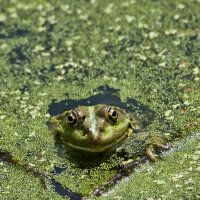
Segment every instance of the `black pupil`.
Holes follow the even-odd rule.
[[[113,123],[116,123],[117,121],[117,111],[111,107],[110,107],[108,111],[108,116],[109,120]]]
[[[71,124],[74,120],[75,119],[71,116],[68,116],[68,120]]]
[[[112,113],[112,117],[116,117],[117,115],[116,111],[113,111]]]
[[[77,124],[77,120],[76,117],[72,116],[74,115],[69,115],[68,118],[68,122],[71,126],[75,126]]]

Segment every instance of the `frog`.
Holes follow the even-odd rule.
[[[76,108],[70,110],[66,110],[62,113],[56,116],[51,117],[50,121],[49,126],[52,132],[56,134],[60,137],[62,144],[69,148],[69,149],[77,151],[81,153],[86,153],[93,154],[111,152],[121,152],[125,153],[128,158],[133,157],[136,151],[132,151],[139,142],[143,148],[143,152],[151,161],[155,161],[156,159],[155,153],[161,150],[161,151],[167,149],[166,142],[162,135],[157,133],[155,134],[151,134],[147,132],[142,131],[142,120],[138,117],[136,113],[131,112],[127,110],[114,105],[100,104],[90,106],[79,106]]]

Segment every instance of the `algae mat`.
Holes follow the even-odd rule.
[[[89,174],[91,178],[87,178],[88,170],[77,169],[66,159],[58,155],[54,139],[46,124],[50,116],[48,112],[49,106],[53,101],[59,102],[68,99],[80,100],[88,98],[100,92],[97,88],[106,87],[113,88],[122,101],[126,102],[127,98],[134,99],[156,112],[154,123],[148,127],[150,131],[161,131],[173,139],[174,146],[185,143],[164,156],[162,160],[154,164],[148,163],[137,168],[135,172],[129,178],[125,179],[100,199],[126,198],[145,199],[198,199],[200,192],[199,184],[200,174],[199,160],[200,156],[200,147],[198,130],[200,129],[200,75],[199,71],[200,31],[199,23],[200,19],[200,0],[159,1],[153,0],[108,1],[94,0],[83,0],[47,1],[37,0],[33,2],[26,0],[12,0],[8,1],[0,0],[0,147],[4,152],[8,152],[15,156],[15,160],[19,160],[24,162],[43,173],[50,173],[56,181],[76,192],[87,196],[95,186],[101,185],[105,178],[115,172],[107,170],[112,165],[112,161],[99,167]],[[48,189],[44,189],[40,179],[29,173],[18,166],[1,159],[0,164],[0,199],[62,199],[67,198],[54,191],[54,187],[50,185]],[[96,178],[99,171],[104,172],[101,177]],[[58,173],[55,168],[61,169],[65,169]],[[75,179],[78,173],[80,179]]]

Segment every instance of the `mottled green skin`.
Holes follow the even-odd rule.
[[[52,131],[60,136],[63,143],[68,147],[84,152],[89,152],[93,153],[106,152],[112,149],[117,149],[117,152],[125,152],[128,157],[132,157],[138,154],[144,153],[145,150],[152,152],[154,151],[154,144],[164,144],[164,141],[159,134],[150,134],[146,132],[137,133],[141,128],[142,122],[133,114],[135,113],[130,113],[125,110],[115,106],[99,104],[94,106],[82,106],[75,109],[63,112],[62,114],[51,118],[50,123]],[[110,108],[117,112],[117,117],[115,122],[110,121],[107,114],[109,108]],[[68,120],[68,116],[74,116],[74,112],[75,113],[77,120],[75,124],[71,125]],[[150,159],[154,159],[153,157]]]
[[[110,106],[99,104],[94,106],[82,106],[75,109],[78,114],[79,112],[79,120],[76,126],[72,126],[68,123],[67,119],[68,115],[72,112],[72,110],[66,111],[59,115],[51,118],[51,122],[50,120],[52,130],[57,133],[61,136],[62,140],[67,146],[71,146],[73,148],[89,152],[103,152],[108,150],[112,148],[122,141],[135,129],[140,129],[140,122],[136,117],[122,109],[115,106],[111,107],[117,111],[117,119],[114,123],[110,121],[106,115],[106,109]]]

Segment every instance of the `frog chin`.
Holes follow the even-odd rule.
[[[123,134],[123,135],[112,143],[106,145],[101,147],[95,148],[91,148],[82,146],[78,146],[72,143],[71,143],[64,141],[62,142],[66,145],[74,149],[80,150],[84,152],[97,153],[104,152],[110,149],[111,149],[116,146],[127,137],[127,134]]]

